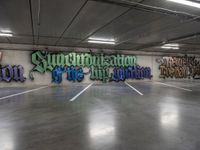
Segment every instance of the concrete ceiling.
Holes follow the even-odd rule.
[[[0,0],[0,30],[11,30],[13,33],[13,37],[0,37],[0,43],[17,44],[44,45],[52,46],[73,47],[101,48],[105,49],[128,50],[140,51],[177,52],[187,53],[194,52],[200,53],[200,9],[173,3],[165,0],[55,0]],[[113,38],[117,41],[117,45],[93,44],[87,42],[89,37],[108,38]],[[159,47],[165,43],[179,43],[181,48],[182,49],[177,50],[163,49]]]

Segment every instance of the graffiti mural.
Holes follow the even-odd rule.
[[[199,78],[200,76],[200,59],[195,58],[197,57],[179,56],[175,56],[177,57],[164,57],[161,59],[160,59],[156,61],[160,64],[159,66],[160,74],[160,78],[194,78]]]
[[[0,82],[2,81],[11,82],[12,80],[17,81],[24,82],[26,79],[23,74],[24,74],[24,69],[21,65],[15,66],[8,65],[4,66],[1,66],[0,64]]]
[[[67,81],[77,81],[79,82],[83,80],[85,75],[89,73],[84,72],[84,68],[89,68],[90,80],[99,80],[104,82],[111,81],[123,81],[127,79],[149,79],[152,77],[151,73],[151,69],[148,67],[141,67],[136,64],[137,60],[135,56],[119,54],[113,55],[100,54],[84,53],[76,53],[74,52],[66,54],[64,53],[53,53],[45,51],[34,51],[31,56],[32,63],[34,66],[30,73],[30,79],[34,79],[32,73],[36,71],[42,74],[48,71],[52,72],[52,82],[58,83],[58,84],[62,82],[64,74]]]

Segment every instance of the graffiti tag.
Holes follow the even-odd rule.
[[[200,75],[200,60],[194,57],[182,56],[178,56],[174,57],[164,57],[156,62],[160,63],[159,69],[160,71],[160,78],[198,78]]]

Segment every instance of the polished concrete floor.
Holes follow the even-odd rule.
[[[144,95],[141,95],[132,88],[121,82],[120,83],[94,84],[88,88],[78,97],[73,101],[70,100],[89,85],[87,84],[73,84],[69,86],[53,86],[30,92],[9,97],[4,97],[32,89],[22,88],[0,88],[0,124],[0,150],[200,150],[200,82],[180,82],[171,82],[161,84],[154,82],[142,82],[128,83]],[[170,87],[163,84],[174,85]]]

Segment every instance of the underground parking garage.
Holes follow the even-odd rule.
[[[200,2],[196,0],[55,0],[0,0],[0,11],[0,150],[200,150],[200,145],[200,64]]]

